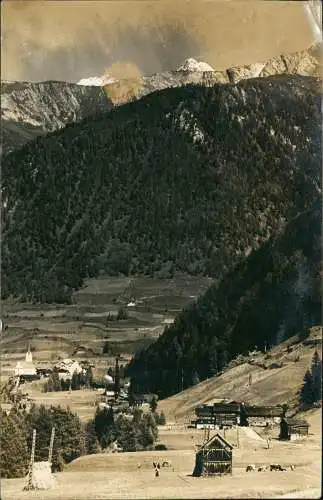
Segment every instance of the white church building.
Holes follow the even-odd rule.
[[[14,370],[14,376],[25,377],[30,377],[32,378],[37,377],[37,372],[35,366],[33,362],[32,354],[30,349],[30,345],[29,344],[28,350],[25,356],[25,360],[21,361],[18,361],[16,366]]]

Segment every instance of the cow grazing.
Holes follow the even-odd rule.
[[[252,471],[256,471],[256,469],[255,465],[251,464],[249,464],[246,469],[246,472]]]
[[[286,471],[287,469],[282,467],[280,464],[271,464],[270,467],[270,471]]]

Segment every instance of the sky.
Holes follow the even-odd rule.
[[[207,62],[216,69],[225,69],[233,65],[260,62],[272,56],[304,49],[313,42],[313,36],[302,2],[293,1],[229,0],[163,0],[145,1],[115,0],[60,1],[50,0],[4,0],[1,5],[2,44],[1,49],[1,79],[12,81],[28,81],[61,80],[75,82],[82,78],[108,73],[117,78],[149,74],[165,70],[175,69],[189,56]]]

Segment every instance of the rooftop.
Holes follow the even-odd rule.
[[[203,449],[211,447],[216,441],[222,445],[223,447],[227,447],[231,449],[232,451],[233,447],[233,446],[224,439],[221,435],[217,433],[213,436],[205,443],[202,446],[199,451]]]
[[[308,427],[311,425],[305,420],[293,418],[285,418],[284,420],[287,424],[288,426],[299,427]]]

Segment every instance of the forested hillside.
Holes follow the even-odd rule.
[[[102,273],[147,274],[171,275],[177,271],[213,276],[219,279],[233,266],[265,241],[291,218],[311,207],[319,189],[321,164],[321,100],[319,80],[311,77],[282,76],[248,80],[235,85],[216,85],[211,88],[193,85],[157,92],[122,107],[72,125],[45,137],[41,137],[5,158],[2,167],[2,297],[14,296],[24,300],[59,302],[69,301],[73,290],[81,288],[84,278]]]
[[[268,348],[299,332],[305,336],[311,325],[320,324],[321,318],[321,249],[320,244],[321,222],[321,205],[319,199],[310,210],[300,215],[288,224],[280,235],[266,243],[226,275],[219,285],[214,285],[193,305],[179,315],[172,326],[168,327],[162,336],[148,348],[136,355],[127,371],[132,377],[132,387],[134,391],[153,391],[164,397],[179,392],[182,388],[182,376],[184,389],[221,371],[230,360],[239,354],[247,353],[256,346],[261,349]]]

